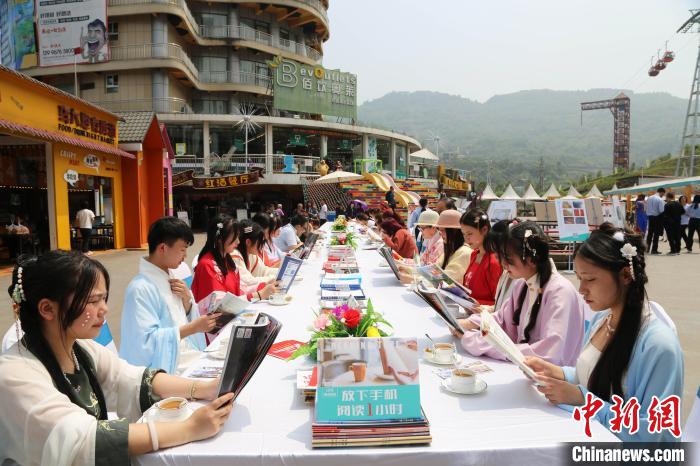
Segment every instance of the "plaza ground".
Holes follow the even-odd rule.
[[[683,253],[678,256],[647,256],[647,270],[649,281],[647,289],[650,299],[662,305],[676,324],[685,358],[685,380],[683,402],[684,420],[689,412],[700,382],[700,340],[695,333],[700,330],[700,311],[696,286],[700,286],[700,252],[689,254]],[[97,253],[92,257],[101,261],[109,271],[111,280],[108,321],[117,346],[120,340],[121,315],[124,292],[130,280],[138,271],[139,258],[147,254],[145,250],[122,250]],[[6,273],[0,275],[0,289],[5,297],[0,302],[0,331],[4,332],[12,323],[12,314],[9,295],[4,294],[10,283],[10,275]],[[196,235],[195,244],[189,248],[187,261],[189,265],[202,246],[205,239],[203,234]],[[305,313],[310,314],[311,309],[289,309],[301,314]],[[574,274],[563,274],[577,285],[577,280]],[[660,243],[660,250],[664,252],[668,251],[668,243]],[[696,245],[696,251],[700,250]]]

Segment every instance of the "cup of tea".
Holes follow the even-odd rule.
[[[168,397],[156,403],[154,412],[155,420],[162,422],[174,422],[183,420],[187,417],[188,411],[188,400],[181,397]]]
[[[364,362],[355,362],[350,365],[350,368],[353,373],[354,377],[354,381],[357,383],[365,381],[366,376],[366,372],[367,364]]]
[[[449,363],[453,362],[456,351],[455,345],[451,343],[436,343],[433,347],[433,357],[436,362],[441,363]]]
[[[477,379],[476,373],[470,369],[462,368],[453,369],[450,380],[450,384],[455,391],[466,392],[470,392],[474,390]]]

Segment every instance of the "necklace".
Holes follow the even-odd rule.
[[[80,370],[80,366],[77,358],[75,352],[71,349],[71,354],[75,369],[75,373],[77,374]],[[73,384],[65,372],[63,373],[64,377],[71,387],[72,387],[78,392],[80,391],[81,387],[79,384],[75,386]]]
[[[612,327],[610,323],[612,319],[612,314],[610,314],[606,317],[605,321],[606,331],[608,336],[610,336],[614,333],[616,329]]]

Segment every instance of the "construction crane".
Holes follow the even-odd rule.
[[[681,164],[685,165],[685,157],[689,158],[689,166],[683,168],[683,172],[689,172],[687,176],[694,176],[694,172],[696,151],[700,144],[698,140],[700,128],[698,122],[700,115],[699,111],[700,89],[700,46],[699,46],[690,94],[687,109],[684,126],[679,157],[675,169],[675,176],[681,176]],[[678,33],[698,32],[698,28],[694,28],[693,26],[700,24],[700,10],[691,10],[691,17],[678,29]]]
[[[630,99],[623,93],[621,93],[613,99],[598,101],[581,103],[581,111],[605,109],[609,109],[613,115],[614,121],[613,162],[613,172],[629,170],[630,134]]]

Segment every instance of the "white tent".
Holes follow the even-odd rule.
[[[500,199],[503,200],[522,200],[522,199],[515,191],[511,184],[509,184],[506,189],[505,192],[501,195]]]
[[[481,196],[481,200],[498,200],[499,198],[494,192],[490,186],[491,185],[487,185],[483,191]]]
[[[323,184],[338,183],[342,182],[356,180],[364,177],[355,173],[342,171],[335,171],[317,179],[312,182],[318,184]]]
[[[576,189],[573,185],[571,185],[567,193],[567,197],[571,197],[580,198],[581,196],[581,195]]]
[[[548,190],[541,196],[546,199],[551,199],[560,198],[561,196],[559,192],[555,186],[553,182],[550,187],[549,186]]]
[[[417,158],[437,161],[440,159],[434,154],[427,149],[422,149],[417,151],[410,154],[410,158]]]
[[[533,201],[536,200],[543,200],[543,198],[539,196],[532,185],[533,184],[530,184],[527,189],[525,193],[522,197],[523,200]]]
[[[604,197],[602,193],[600,191],[596,184],[595,183],[586,196],[586,198],[602,198]]]
[[[611,191],[615,191],[619,189],[620,188],[618,188],[616,183],[615,182],[611,189]]]

